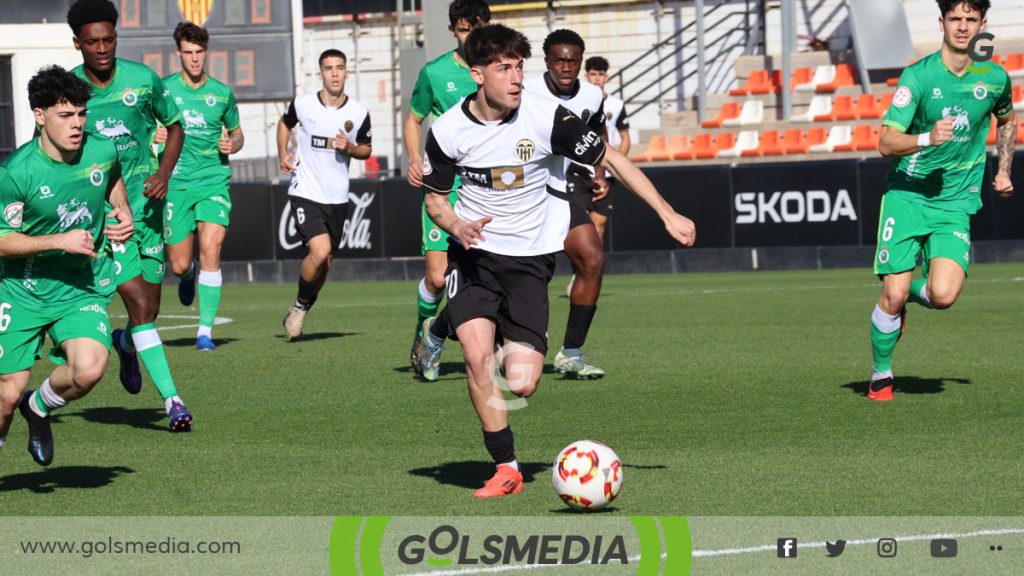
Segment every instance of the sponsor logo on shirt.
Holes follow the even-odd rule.
[[[954,135],[951,140],[957,142],[966,142],[970,140],[969,132],[970,130],[970,122],[968,113],[959,106],[943,107],[942,114],[943,119],[950,117],[954,117],[953,126]],[[968,132],[965,136],[964,132]]]
[[[163,254],[164,250],[163,244],[156,246],[148,246],[144,248],[144,253],[147,255],[156,255]]]
[[[344,131],[347,132],[351,132],[354,126],[354,124],[351,120],[347,120],[344,125]]]
[[[480,186],[496,190],[511,190],[525,186],[525,174],[523,166],[512,166],[508,167],[481,168],[460,167],[460,174],[464,180],[472,182]]]
[[[97,304],[90,304],[80,308],[79,312],[94,312],[99,313],[106,317],[108,315],[107,310],[103,307]],[[108,283],[109,283],[109,279],[106,279]]]
[[[86,223],[91,224],[93,219],[86,202],[73,199],[68,202],[58,206],[57,211],[59,219],[59,227],[62,232],[67,229],[82,223]]]
[[[953,234],[956,237],[960,239],[969,245],[970,243],[970,239],[968,234],[960,231],[954,231]]]
[[[176,104],[179,105],[183,104],[183,99],[180,97],[175,97],[175,99],[174,99]]]
[[[937,87],[936,86],[933,90],[932,98],[935,99],[942,99],[943,97],[941,89]]]
[[[574,151],[577,156],[582,156],[600,140],[596,133],[592,131],[588,131],[575,145]]]
[[[107,118],[96,121],[94,125],[96,131],[111,139],[116,139],[125,136],[132,136],[130,130],[124,125],[123,121],[108,117]]]
[[[455,83],[451,81],[447,82],[447,92],[452,92],[457,91],[457,88]]]
[[[7,205],[4,209],[4,217],[8,224],[14,227],[20,227],[23,220],[23,208],[24,204],[21,202],[15,202]]]
[[[187,109],[183,111],[183,117],[185,121],[185,130],[196,129],[204,129],[208,127],[203,113],[197,110],[191,109]]]
[[[40,195],[39,198],[42,199],[48,199],[53,197],[52,191],[48,185],[42,185],[39,190]]]

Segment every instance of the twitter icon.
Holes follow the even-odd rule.
[[[847,540],[837,540],[835,543],[826,541],[825,543],[828,557],[832,558],[840,556],[843,552],[847,543]]]

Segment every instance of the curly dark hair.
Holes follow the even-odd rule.
[[[41,68],[38,73],[29,80],[28,85],[29,102],[32,109],[46,109],[61,103],[67,103],[77,106],[85,106],[91,97],[91,87],[84,81],[74,74],[57,65]]]
[[[600,56],[594,56],[589,58],[585,62],[585,70],[588,71],[592,70],[607,71],[610,67],[608,60]]]
[[[186,41],[200,46],[206,50],[209,40],[209,34],[206,29],[191,22],[181,22],[175,28],[173,35],[177,47],[180,49],[182,41]]]
[[[528,39],[519,32],[500,24],[489,24],[473,30],[466,39],[464,49],[467,63],[471,66],[486,66],[496,61],[502,57],[520,58],[527,59],[531,56],[531,48]]]
[[[479,22],[483,24],[489,23],[491,16],[489,5],[483,0],[454,0],[449,6],[449,16],[450,24],[453,28],[461,20],[465,20],[472,26]]]
[[[109,0],[77,0],[69,9],[67,15],[67,21],[75,36],[79,35],[84,25],[100,22],[109,22],[116,27],[119,16],[116,6]]]
[[[559,29],[549,34],[543,44],[543,51],[546,58],[548,56],[550,48],[555,45],[571,45],[579,47],[581,54],[585,52],[585,43],[581,36],[572,30],[564,29]]]
[[[951,11],[962,4],[966,4],[971,8],[980,12],[982,18],[985,18],[987,11],[991,8],[990,0],[936,0],[943,19]]]

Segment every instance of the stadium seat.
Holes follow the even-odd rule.
[[[740,115],[741,107],[739,103],[735,102],[726,102],[719,111],[718,116],[714,119],[706,120],[701,123],[701,127],[706,128],[720,128],[725,120],[736,118]]]
[[[1017,129],[1016,144],[1024,144],[1024,116],[1017,115]]]
[[[668,152],[673,160],[678,160],[691,159],[692,157],[691,152],[693,144],[693,137],[689,135],[678,135],[673,137],[668,148]]]
[[[996,144],[997,136],[997,124],[994,115],[991,120],[990,129],[986,141],[986,146],[992,146]]]
[[[837,146],[845,145],[850,143],[852,139],[852,131],[849,125],[836,125],[831,127],[824,143],[810,146],[809,150],[813,153],[826,153],[833,152]]]
[[[891,104],[894,94],[893,92],[887,92],[883,94],[882,93],[879,105],[879,109],[882,117],[884,117],[888,110]]]
[[[835,92],[839,87],[848,86],[852,86],[855,84],[852,65],[847,64],[838,64],[836,67],[836,73],[834,78],[831,82],[816,85],[815,90],[818,92]]]
[[[763,101],[754,99],[744,101],[739,116],[735,118],[724,120],[722,126],[741,126],[762,123],[764,118],[764,105]]]
[[[991,60],[991,62],[1002,65],[1002,57],[998,54],[993,54]]]
[[[803,152],[809,152],[812,147],[821,145],[825,143],[827,139],[828,131],[825,127],[815,127],[808,130],[805,145],[806,143],[806,148]]]
[[[1011,77],[1024,77],[1024,53],[1012,53],[1007,55],[1005,61],[1003,62],[1003,66]]]
[[[834,121],[839,120],[855,120],[857,117],[857,112],[854,106],[853,97],[848,95],[836,96],[833,101],[832,115],[830,119]]]
[[[740,156],[747,157],[753,157],[765,155],[768,148],[778,148],[780,135],[778,130],[765,130],[760,134],[758,146],[752,149],[745,149],[740,152]]]
[[[835,146],[833,150],[839,152],[852,151],[865,151],[878,148],[878,133],[874,126],[869,124],[858,124],[853,129],[852,138],[849,143]]]
[[[800,129],[787,129],[783,134],[780,144],[780,154],[800,154],[807,153],[809,145],[806,134]],[[822,141],[824,138],[824,131],[822,128]],[[771,153],[770,150],[765,153]]]
[[[827,84],[833,81],[836,76],[836,66],[832,65],[820,65],[815,70],[810,83],[800,85],[796,87],[796,91],[803,91],[814,92],[817,86]]]
[[[792,117],[790,122],[801,122],[826,121],[831,119],[832,105],[832,100],[829,95],[813,96],[806,112]]]
[[[863,94],[858,97],[857,101],[856,110],[858,118],[863,119],[874,119],[881,118],[882,113],[875,95],[871,94]]]
[[[1019,112],[1024,111],[1024,86],[1018,85],[1013,86],[1012,97],[1014,109]]]
[[[729,90],[729,95],[734,96],[743,96],[753,94],[768,94],[774,92],[774,84],[772,81],[772,76],[769,72],[769,70],[753,70],[745,83],[742,87]]]
[[[663,135],[656,135],[652,137],[643,153],[640,153],[630,156],[629,159],[634,162],[647,162],[651,161],[651,155],[664,153],[667,148],[667,138]]]
[[[690,146],[690,135],[673,135],[669,141],[667,148],[663,151],[654,152],[648,155],[650,161],[667,161],[675,159],[676,154],[684,153]]]
[[[690,158],[703,159],[714,158],[716,151],[714,147],[714,136],[708,133],[700,133],[695,136],[692,146],[689,151]]]
[[[809,84],[813,78],[813,69],[809,67],[799,67],[794,70],[790,83],[790,91],[796,91],[799,86],[803,86]]]
[[[898,86],[899,81],[899,77],[891,77],[886,80],[886,85],[889,87],[894,87]]]
[[[738,137],[732,133],[721,133],[716,141],[717,157],[722,158],[737,158],[741,156],[743,151],[757,148],[759,141],[759,133],[752,130],[750,131],[741,131]]]

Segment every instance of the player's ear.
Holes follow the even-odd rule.
[[[37,107],[33,109],[33,113],[35,120],[36,125],[40,127],[44,126],[44,116],[43,109]]]
[[[484,82],[482,70],[478,66],[474,66],[470,68],[471,76],[478,85],[482,85]]]

